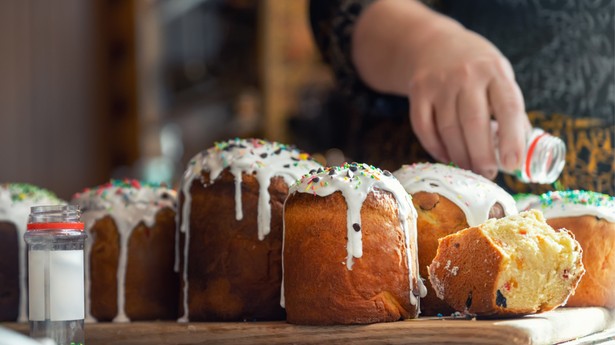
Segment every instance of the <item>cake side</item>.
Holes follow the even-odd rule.
[[[347,267],[346,206],[345,198],[338,192],[324,197],[301,193],[292,194],[287,200],[285,208],[284,269],[284,296],[289,323],[320,325],[388,322],[418,316],[418,305],[412,303],[409,297],[412,293],[404,233],[400,226],[397,202],[388,192],[374,191],[368,195],[361,209],[361,228],[363,244],[363,255],[359,258],[354,258],[352,268]],[[419,285],[415,276],[412,285]]]
[[[235,177],[228,171],[222,171],[214,184],[205,187],[199,180],[194,180],[190,189],[191,199],[191,210],[188,221],[190,225],[188,252],[182,252],[181,258],[187,263],[186,274],[188,298],[184,299],[182,290],[182,300],[187,302],[191,321],[225,321],[282,320],[285,314],[279,303],[281,278],[282,218],[283,202],[287,195],[288,187],[283,178],[273,176],[267,188],[270,196],[271,216],[270,230],[266,237],[259,239],[257,228],[258,217],[259,183],[252,174],[242,174],[241,195],[243,207],[243,217],[240,221],[235,218]],[[203,172],[203,179],[209,179],[208,172]],[[186,305],[181,305],[182,312]]]
[[[551,191],[535,197],[529,207],[541,210],[550,225],[556,228],[566,228],[573,233],[583,249],[583,262],[586,269],[586,273],[576,290],[575,294],[567,301],[567,306],[580,307],[594,306],[611,308],[615,307],[615,293],[612,287],[615,283],[615,251],[611,248],[615,248],[615,198],[605,194],[582,190],[568,190],[564,191]]]
[[[581,307],[598,306],[610,308],[615,308],[615,223],[589,215],[583,216],[552,218],[546,221],[554,228],[565,227],[574,233],[576,239],[583,249],[583,261],[586,271],[577,288],[575,294],[570,297],[566,305],[570,307]]]
[[[468,227],[464,212],[448,199],[436,193],[422,192],[418,192],[413,195],[412,201],[417,211],[418,246],[419,272],[421,277],[428,278],[428,266],[436,255],[438,247],[439,239]],[[425,283],[428,293],[421,301],[421,315],[435,315],[439,313],[445,315],[451,315],[455,310],[444,301],[436,296],[436,294],[432,287],[431,282],[427,279]]]

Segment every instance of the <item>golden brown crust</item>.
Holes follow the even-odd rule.
[[[154,226],[150,228],[140,222],[134,230],[129,240],[125,287],[125,312],[132,321],[161,319],[172,320],[178,317],[178,275],[173,271],[174,260],[175,212],[167,208],[160,210],[156,215]],[[112,216],[108,215],[96,221],[90,230],[92,245],[90,256],[90,314],[99,321],[111,321],[117,314],[117,268],[119,263],[120,241],[118,230]]]
[[[120,243],[119,233],[112,217],[108,215],[96,221],[89,230],[91,238],[87,239],[93,243],[90,252],[90,314],[99,321],[112,321],[117,314],[117,268],[119,263]]]
[[[369,194],[361,210],[361,226],[363,246],[362,258],[354,258],[351,271],[346,266],[347,249],[347,210],[346,201],[339,191],[325,197],[296,192],[287,199],[285,209],[284,284],[287,319],[289,323],[318,325],[341,324],[355,324],[394,321],[404,318],[417,317],[418,310],[410,301],[410,286],[404,234],[398,216],[398,206],[394,197],[387,192],[376,191]],[[412,239],[411,253],[417,253]],[[418,287],[415,274],[413,286]],[[413,273],[418,267],[413,267]]]
[[[584,271],[581,261],[582,257],[581,249],[577,243],[574,250],[580,252],[575,265],[577,269],[570,281],[566,282],[566,296],[562,296],[559,302],[547,304],[545,300],[541,305],[512,308],[507,304],[505,296],[501,293],[497,284],[504,268],[504,263],[505,254],[501,252],[500,247],[478,226],[465,229],[441,239],[436,256],[429,267],[429,278],[439,297],[444,299],[450,306],[461,312],[479,315],[485,317],[510,317],[549,311],[563,304],[567,298],[577,285]],[[558,229],[567,232],[574,240],[574,235],[565,229]],[[552,299],[556,296],[548,296]]]
[[[4,221],[0,221],[0,307],[0,321],[16,321],[18,317],[19,311],[20,290],[19,283],[19,267],[18,240],[23,240],[18,238],[18,232],[16,226],[12,222]]]
[[[583,261],[586,271],[578,286],[574,295],[570,297],[566,305],[570,307],[602,306],[615,309],[615,224],[592,216],[581,216],[579,217],[566,217],[550,219],[546,222],[554,228],[565,228],[572,232],[583,250]]]
[[[478,227],[473,227],[441,239],[437,254],[429,268],[429,277],[430,281],[447,303],[456,310],[473,314],[490,315],[496,313],[501,316],[509,314],[522,314],[527,311],[514,311],[498,306],[497,300],[496,284],[503,258],[502,254]],[[480,253],[480,255],[468,255],[468,253]]]
[[[431,193],[422,191],[413,194],[413,202],[418,214],[417,224],[418,236],[418,250],[420,271],[421,277],[428,277],[428,268],[437,253],[439,239],[469,227],[464,213],[458,206],[447,198],[436,193]],[[430,282],[426,280],[427,295],[421,301],[421,314],[427,316],[431,316],[439,314],[448,315],[456,310],[450,306],[444,301],[438,298]],[[501,218],[505,216],[503,208],[498,202],[490,209],[489,218]]]
[[[412,195],[412,200],[418,214],[417,224],[418,238],[418,252],[420,272],[421,277],[428,278],[428,267],[436,255],[438,248],[438,240],[448,235],[468,227],[465,214],[459,207],[445,197],[441,196],[436,193],[422,192],[418,192]],[[421,299],[421,315],[427,316],[440,314],[447,315],[455,311],[444,301],[438,298],[430,282],[426,280],[427,295]]]
[[[174,245],[175,237],[175,211],[168,208],[163,208],[156,215],[154,224],[151,228],[140,222],[133,231],[128,246],[128,260],[126,274],[126,299],[125,310],[128,317],[133,321],[140,320],[170,319],[175,320],[178,316],[179,290],[179,275],[174,271],[175,249]]]
[[[234,176],[225,169],[215,182],[205,187],[197,178],[191,186],[190,239],[188,266],[188,293],[189,317],[191,321],[283,320],[285,315],[284,310],[280,305],[282,226],[283,203],[289,189],[281,176],[272,178],[269,188],[271,211],[271,231],[262,241],[258,239],[258,229],[257,222],[259,185],[254,175],[246,174],[242,175],[241,192],[243,219],[238,222],[235,217],[235,185]],[[208,172],[203,172],[204,181],[209,181]],[[183,195],[180,200],[183,205],[184,200]]]

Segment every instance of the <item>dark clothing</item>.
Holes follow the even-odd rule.
[[[432,8],[455,19],[465,26],[490,40],[511,61],[533,125],[562,138],[567,145],[567,163],[559,182],[564,188],[593,190],[613,195],[615,191],[615,52],[614,47],[615,25],[615,2],[611,0],[444,0],[428,2]],[[351,60],[351,38],[355,23],[360,14],[373,0],[312,0],[310,4],[310,17],[314,35],[325,59],[331,64],[339,84],[356,110],[353,120],[361,124],[347,137],[356,138],[356,142],[348,142],[347,152],[353,158],[389,169],[395,169],[404,164],[430,159],[415,139],[410,127],[408,117],[409,108],[407,98],[376,93],[362,82]],[[526,185],[519,183],[511,176],[499,176],[497,181],[513,192],[542,192],[552,187],[543,185]]]

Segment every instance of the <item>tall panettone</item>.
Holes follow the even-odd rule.
[[[184,176],[180,199],[181,210],[180,225],[182,246],[181,269],[183,286],[182,293],[182,320],[207,321],[284,320],[285,314],[279,303],[281,278],[282,220],[283,204],[288,192],[288,186],[305,173],[321,166],[306,154],[289,145],[257,139],[230,139],[200,153],[192,159]]]
[[[290,323],[314,325],[357,324],[388,322],[417,317],[419,313],[419,300],[425,290],[418,273],[416,234],[416,213],[409,196],[391,173],[363,163],[354,163],[314,171],[304,176],[292,186],[284,210],[284,238],[283,261],[284,266],[283,299],[287,312],[287,319]]]
[[[139,320],[176,319],[178,314],[179,277],[174,268],[177,195],[175,191],[164,186],[125,179],[127,180],[113,180],[103,185],[76,194],[70,202],[81,207],[87,235],[85,256],[86,254],[86,317],[90,320],[123,322]]]

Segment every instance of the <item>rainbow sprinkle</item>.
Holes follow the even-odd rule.
[[[550,191],[545,193],[540,196],[540,203],[543,208],[551,206],[554,201],[561,201],[565,203],[572,204],[592,206],[615,208],[615,197],[604,194],[590,191],[578,190],[569,190],[567,191]]]
[[[48,190],[35,186],[31,184],[23,183],[7,183],[0,185],[0,187],[8,190],[10,194],[12,202],[21,202],[25,200],[41,200],[46,199],[60,203],[63,202],[52,192]]]
[[[131,204],[151,205],[157,207],[162,205],[171,204],[175,207],[177,197],[175,191],[169,188],[163,183],[159,184],[139,181],[134,179],[113,179],[108,182],[93,188],[86,188],[80,193],[73,194],[72,202],[78,204],[84,212],[90,209],[104,209],[108,212],[112,212],[117,205],[122,205],[126,207]]]
[[[310,190],[314,192],[319,188],[329,186],[328,182],[322,180],[328,176],[331,177],[343,174],[344,176],[339,180],[352,184],[353,189],[358,189],[363,182],[363,179],[372,179],[377,181],[381,180],[383,176],[392,177],[392,174],[388,171],[384,170],[384,171],[374,166],[363,163],[351,162],[353,163],[345,163],[340,166],[329,167],[316,169],[310,171],[294,183],[295,187],[304,184],[306,185],[305,192]]]
[[[236,159],[244,157],[257,155],[253,149],[261,148],[265,148],[266,152],[259,152],[258,157],[254,168],[262,168],[266,166],[265,162],[271,157],[279,155],[284,151],[291,153],[291,159],[294,161],[293,166],[297,167],[297,162],[311,160],[313,160],[309,154],[299,150],[293,145],[289,145],[273,141],[272,142],[261,139],[251,138],[245,139],[235,138],[227,141],[219,142],[215,142],[213,147],[203,152],[203,156],[212,155],[219,155],[224,168],[228,167],[234,159],[228,159],[232,157]],[[193,160],[189,163],[193,166],[197,162]]]
[[[111,189],[117,188],[113,194],[120,195],[127,191],[132,189],[151,188],[153,189],[158,188],[166,188],[166,184],[159,184],[146,182],[142,182],[134,179],[129,179],[127,178],[122,180],[118,179],[112,179],[106,183],[93,188],[85,188],[82,192],[74,194],[73,198],[77,198],[85,195],[106,197]]]

